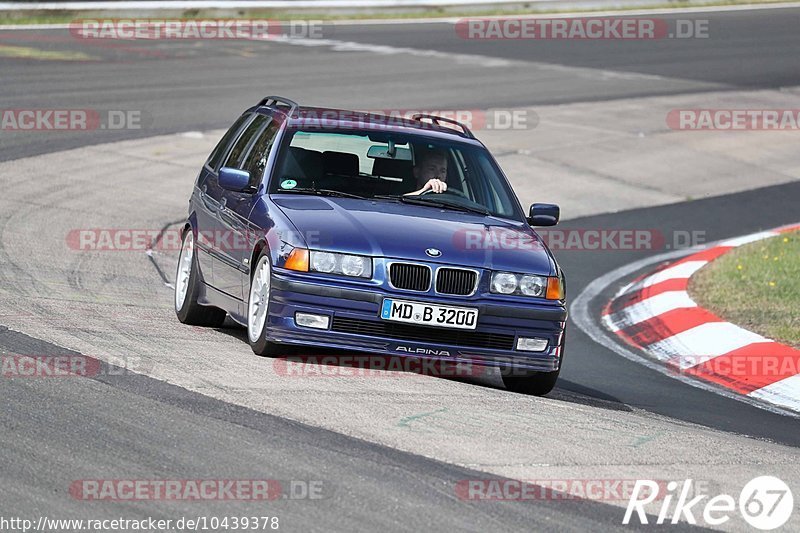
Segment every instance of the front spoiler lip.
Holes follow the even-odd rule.
[[[449,347],[416,342],[400,342],[370,337],[366,340],[360,340],[350,344],[345,341],[336,342],[339,335],[349,335],[337,333],[335,340],[309,335],[304,331],[300,332],[281,330],[269,336],[271,341],[279,343],[300,346],[307,346],[316,350],[328,348],[333,349],[367,352],[376,354],[400,357],[408,357],[441,362],[466,364],[502,368],[511,368],[547,372],[558,370],[561,362],[560,356],[546,356],[542,358],[509,356],[507,352],[503,354],[479,354],[480,350],[474,350],[474,354],[468,354],[473,350],[465,350],[459,347]],[[392,347],[402,345],[435,351],[448,351],[458,355],[444,356],[410,352],[399,352]]]
[[[346,288],[292,280],[273,272],[272,281],[272,286],[275,290],[310,295],[373,303],[379,305],[385,297],[403,297],[414,299],[413,293],[406,295],[383,294],[371,288],[363,290]],[[478,308],[480,314],[489,316],[523,318],[537,320],[560,322],[566,322],[568,315],[566,307],[562,304],[551,309],[533,308],[486,303],[464,302],[462,305]],[[417,299],[425,299],[428,295],[417,295]],[[448,302],[441,305],[457,305]]]

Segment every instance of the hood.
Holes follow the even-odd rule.
[[[554,275],[555,267],[542,241],[527,224],[464,212],[390,201],[306,196],[274,195],[272,199],[286,215],[303,237],[309,248],[399,259],[546,275]],[[430,257],[425,251],[432,248],[442,251],[440,257]]]

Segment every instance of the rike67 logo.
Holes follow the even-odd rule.
[[[700,517],[705,525],[719,526],[727,522],[737,511],[750,526],[759,530],[772,530],[780,527],[788,521],[792,514],[794,503],[792,492],[781,479],[771,476],[760,476],[749,481],[742,489],[737,500],[731,495],[721,494],[704,501],[710,495],[702,494],[689,499],[692,494],[692,479],[686,479],[680,487],[677,481],[671,481],[666,486],[666,494],[661,493],[662,483],[650,480],[637,480],[627,506],[622,524],[629,525],[635,513],[640,524],[648,524],[648,519],[644,507],[657,500],[661,502],[656,524],[661,525],[667,523],[676,524],[682,519],[693,525],[697,525]]]

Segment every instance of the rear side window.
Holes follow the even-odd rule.
[[[242,134],[236,142],[233,147],[223,166],[234,168],[241,169],[243,161],[251,144],[256,136],[270,119],[264,115],[258,114],[253,121],[248,124]]]
[[[251,177],[250,182],[250,186],[257,187],[261,182],[273,143],[279,129],[279,123],[272,119],[260,133],[245,159],[242,169],[250,172]]]
[[[206,164],[215,171],[218,170],[221,160],[225,155],[230,144],[236,137],[247,121],[251,118],[252,114],[244,114],[238,119],[224,135],[212,152]]]

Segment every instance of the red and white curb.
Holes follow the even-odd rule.
[[[680,259],[655,272],[641,277],[621,290],[605,307],[602,318],[605,326],[628,344],[638,348],[677,374],[699,378],[751,398],[800,412],[800,350],[779,343],[725,321],[699,306],[692,300],[687,291],[690,277],[706,264],[739,246],[800,229],[800,223],[723,241],[714,246]]]

